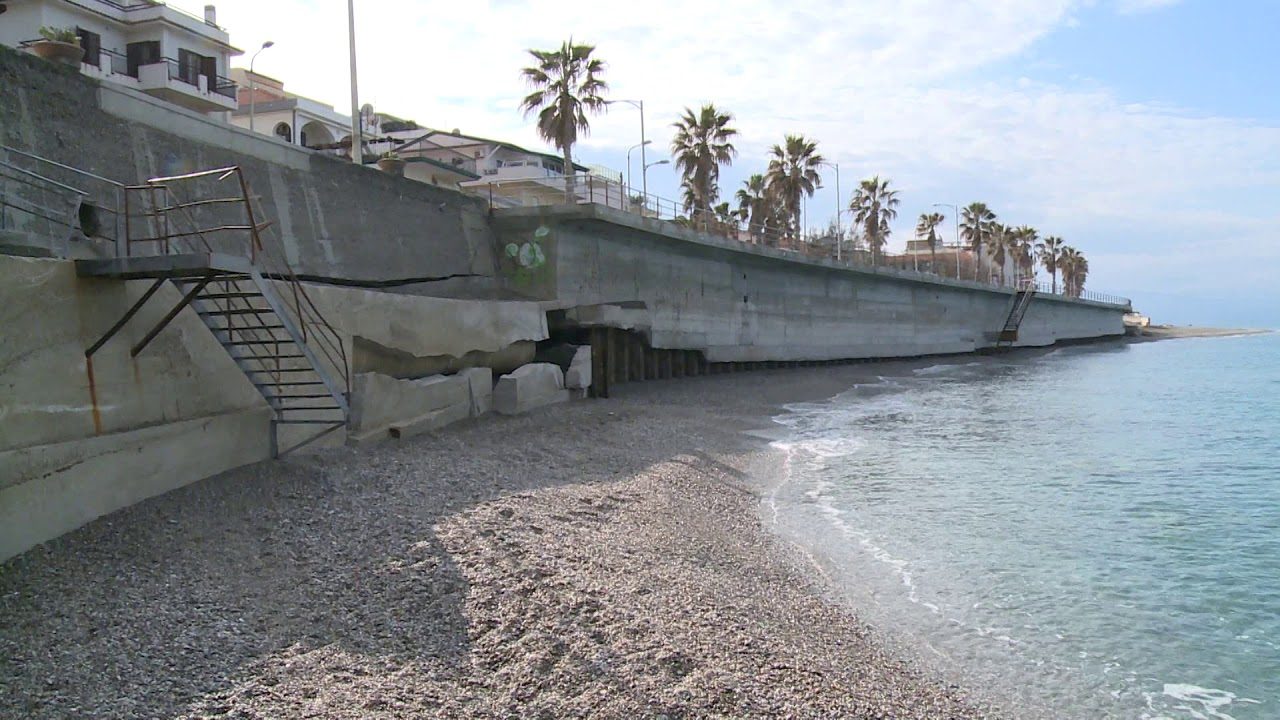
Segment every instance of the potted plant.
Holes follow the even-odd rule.
[[[84,52],[79,39],[74,29],[51,27],[40,27],[39,33],[43,39],[33,42],[30,49],[34,54],[42,58],[76,67],[80,65]]]
[[[381,155],[377,162],[379,169],[387,173],[403,177],[404,171],[405,161],[398,156],[394,151],[387,151]]]

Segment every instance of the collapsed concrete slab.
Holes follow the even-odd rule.
[[[489,368],[474,368],[455,375],[430,377],[412,380],[401,380],[377,373],[360,373],[355,376],[352,393],[350,435],[353,440],[360,442],[386,437],[405,438],[488,412],[492,405],[492,376]]]
[[[564,388],[564,377],[559,367],[549,363],[533,363],[522,367],[500,378],[493,392],[493,407],[498,413],[510,415],[523,413],[541,406],[567,401],[571,394]]]
[[[590,346],[578,346],[565,374],[565,387],[572,390],[585,390],[589,388],[592,382],[592,352]]]

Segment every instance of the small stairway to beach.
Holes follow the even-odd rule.
[[[996,348],[1010,348],[1018,339],[1018,332],[1023,319],[1036,293],[1036,287],[1034,283],[1024,283],[1016,292],[1004,325],[998,334]]]
[[[347,357],[340,336],[322,315],[290,267],[263,242],[263,232],[272,225],[261,220],[239,167],[231,167],[179,176],[149,179],[145,185],[123,187],[122,230],[115,257],[76,261],[77,273],[83,276],[154,280],[148,290],[85,354],[90,359],[168,282],[177,288],[182,298],[129,350],[136,357],[185,308],[190,307],[271,408],[271,454],[275,458],[347,426],[349,415],[349,379]],[[292,445],[280,448],[280,431],[282,426],[305,426],[291,435]],[[213,190],[228,185],[235,189],[231,192]]]

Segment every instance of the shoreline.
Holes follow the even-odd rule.
[[[336,717],[451,716],[741,716],[959,718],[1008,717],[904,652],[840,601],[816,559],[765,526],[757,474],[772,461],[764,433],[782,404],[826,399],[856,383],[940,362],[925,360],[772,371],[620,387],[614,399],[560,406],[514,418],[488,419],[395,445],[333,450],[235,470],[120,511],[0,566],[0,658],[0,714],[56,718],[71,713],[189,717],[322,715]]]

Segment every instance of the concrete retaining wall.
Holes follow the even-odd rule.
[[[884,358],[967,352],[991,346],[1012,305],[1013,291],[970,283],[929,279],[897,271],[858,270],[802,259],[781,251],[712,238],[662,222],[598,206],[499,210],[495,221],[504,247],[502,273],[511,290],[544,300],[547,307],[568,309],[568,320],[584,326],[602,325],[639,330],[648,336],[651,347],[702,351],[709,362],[731,362]],[[1024,319],[1017,345],[1042,347],[1059,341],[1123,335],[1122,307],[1038,295]],[[536,252],[520,248],[537,243]]]
[[[191,309],[186,309],[135,358],[128,351],[180,299],[177,289],[165,285],[122,330],[87,363],[84,353],[150,287],[150,282],[78,278],[73,261],[0,256],[0,560],[114,510],[233,467],[269,458],[269,408]],[[535,303],[444,299],[390,294],[359,289],[309,285],[310,294],[335,327],[350,359],[378,368],[378,357],[362,358],[356,348],[365,340],[399,356],[477,363],[511,354],[511,347],[529,347],[548,336],[545,315]],[[285,435],[282,447],[299,439]]]
[[[120,86],[99,83],[63,67],[0,46],[0,142],[126,184],[136,184],[148,178],[234,165],[242,167],[268,218],[277,222],[268,232],[300,275],[359,283],[382,283],[388,290],[434,295],[493,296],[494,240],[487,223],[485,202],[460,193],[389,175],[231,126]],[[106,187],[45,167],[52,178],[104,196]]]

